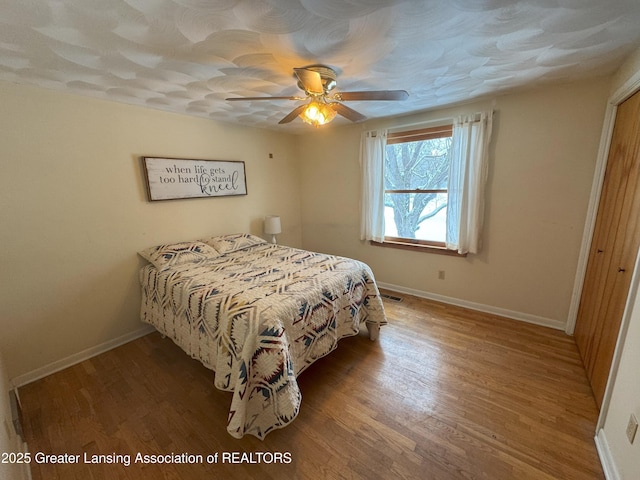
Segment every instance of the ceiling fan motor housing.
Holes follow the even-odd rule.
[[[326,94],[335,88],[337,83],[337,76],[335,71],[331,68],[324,65],[310,65],[312,66],[304,67],[304,69],[318,73],[320,76],[324,92]],[[299,80],[297,84],[302,91],[307,91],[305,85]]]

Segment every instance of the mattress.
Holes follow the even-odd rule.
[[[267,243],[258,238],[245,235],[241,237],[215,237],[202,243],[213,247],[213,252],[200,245],[203,255],[190,244],[193,261],[178,262],[169,266],[148,264],[139,271],[142,290],[141,319],[169,337],[188,354],[213,371],[215,388],[233,393],[227,424],[228,433],[238,438],[250,433],[261,439],[271,431],[288,425],[298,414],[302,398],[296,379],[308,366],[336,349],[340,339],[357,334],[365,322],[372,333],[387,322],[381,298],[371,269],[365,264],[356,260]]]

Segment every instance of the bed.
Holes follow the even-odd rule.
[[[271,431],[288,425],[297,416],[302,398],[296,379],[306,368],[335,349],[340,339],[358,334],[362,325],[366,324],[371,340],[377,339],[380,326],[387,323],[380,295],[370,268],[360,261],[272,244],[250,234],[235,234],[213,237],[198,241],[156,246],[138,253],[150,263],[140,269],[140,280],[142,292],[141,320],[152,325],[162,334],[170,338],[188,354],[213,371],[215,388],[233,393],[226,430],[237,439],[249,433],[262,439]]]

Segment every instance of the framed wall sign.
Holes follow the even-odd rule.
[[[243,161],[226,161],[186,159],[154,157],[142,157],[149,201],[240,195],[247,195],[245,165]]]

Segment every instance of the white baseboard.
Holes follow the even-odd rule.
[[[154,331],[154,328],[150,325],[144,325],[144,326],[132,332],[82,351],[27,373],[11,379],[12,386],[20,387],[40,379],[76,364],[146,335]]]
[[[605,476],[606,480],[621,480],[621,478],[610,450],[608,444],[604,430],[600,428],[595,438],[596,447]]]
[[[395,285],[382,282],[377,282],[379,287],[385,289],[414,296],[474,310],[509,318],[534,324],[561,330],[565,330],[565,322],[534,315],[524,313],[478,303],[432,293],[410,288]]]

